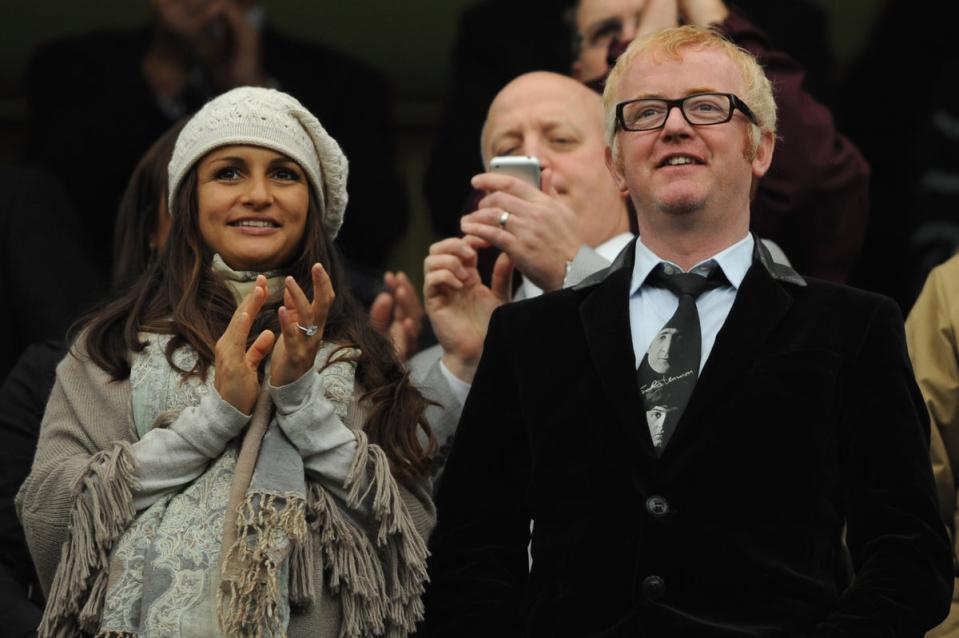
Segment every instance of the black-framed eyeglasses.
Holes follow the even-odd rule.
[[[676,99],[643,98],[624,101],[616,104],[616,118],[619,128],[628,131],[645,131],[658,129],[664,126],[673,107],[679,108],[689,125],[702,126],[721,124],[730,121],[735,110],[740,110],[752,123],[759,125],[758,120],[749,107],[736,95],[729,93],[699,93]]]

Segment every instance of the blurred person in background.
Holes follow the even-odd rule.
[[[959,404],[959,256],[954,256],[932,270],[906,320],[905,328],[910,357],[931,421],[931,438],[930,449],[942,516],[953,542],[954,566],[959,566],[959,538],[956,534],[959,514]],[[954,586],[950,613],[942,624],[926,635],[927,638],[959,638],[959,587]],[[957,568],[955,583],[959,583],[959,568]]]

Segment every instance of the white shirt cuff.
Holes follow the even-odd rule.
[[[448,383],[455,398],[459,401],[460,405],[464,404],[471,387],[471,384],[465,382],[458,378],[450,371],[441,359],[439,362],[441,373]]]

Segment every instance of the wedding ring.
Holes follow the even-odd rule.
[[[319,326],[314,324],[307,326],[303,326],[298,323],[297,322],[296,326],[298,330],[299,330],[307,336],[310,337],[314,336],[319,331]]]
[[[504,210],[501,214],[498,221],[501,228],[505,229],[507,223],[510,216],[510,213]]]

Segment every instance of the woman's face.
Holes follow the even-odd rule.
[[[309,188],[307,175],[296,162],[275,151],[251,145],[233,145],[215,149],[202,158],[197,166],[197,194],[200,233],[207,247],[221,256],[228,266],[236,270],[266,271],[279,268],[292,262],[304,234],[309,206]]]

